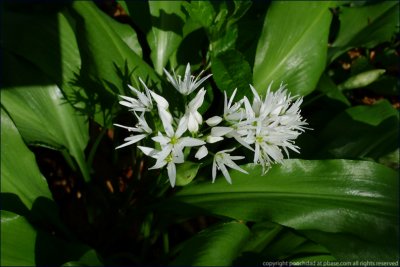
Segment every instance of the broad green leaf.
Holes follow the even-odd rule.
[[[261,167],[247,168],[249,175],[234,171],[230,172],[234,184],[230,185],[220,178],[214,183],[207,182],[185,187],[167,202],[160,206],[163,212],[171,212],[178,209],[180,214],[198,213],[200,208],[205,213],[220,215],[242,220],[254,221],[269,220],[299,230],[317,230],[332,233],[350,233],[363,239],[373,242],[386,242],[397,238],[398,234],[397,222],[398,218],[398,181],[396,172],[382,165],[366,161],[332,160],[309,161],[303,160],[285,160],[283,165],[274,165],[264,177],[260,175]]]
[[[1,210],[1,266],[36,266],[35,257],[35,242],[37,234],[33,226],[23,217],[14,213]]]
[[[325,74],[322,74],[319,82],[317,86],[317,90],[318,90],[330,98],[338,101],[341,102],[347,106],[351,105],[349,101],[338,88],[335,84],[330,77]]]
[[[234,263],[234,265],[241,266],[245,265],[252,266],[256,266],[268,259],[269,262],[280,261],[292,262],[294,260],[304,257],[304,255],[311,257],[325,257],[324,261],[336,260],[330,254],[328,250],[322,246],[317,244],[296,232],[291,229],[269,222],[260,222],[254,224],[251,228],[251,234],[243,249],[241,254]]]
[[[183,36],[183,28],[186,18],[185,14],[182,12],[183,8],[183,1],[149,1],[149,8],[151,16],[152,27],[150,31],[147,35],[147,39],[151,50],[151,58],[156,71],[159,75],[163,75],[163,70],[173,52],[178,48]]]
[[[351,77],[347,80],[338,86],[339,91],[340,90],[346,90],[360,88],[367,86],[372,83],[376,81],[380,76],[384,74],[386,70],[384,69],[373,69],[375,70],[371,70],[363,72]]]
[[[179,256],[171,265],[176,266],[228,266],[232,265],[233,260],[237,257],[241,250],[243,245],[249,237],[249,231],[245,224],[238,222],[230,222],[213,226],[202,231],[186,242]]]
[[[9,75],[5,78],[6,82],[6,88],[1,89],[1,103],[13,120],[22,136],[27,143],[34,143],[46,145],[60,150],[67,149],[70,154],[75,158],[86,181],[90,180],[89,172],[86,162],[84,152],[86,146],[89,138],[86,118],[78,114],[72,106],[67,102],[58,86],[54,85],[41,85],[35,81],[47,80],[40,71],[27,64],[14,58],[13,64],[9,67],[8,71]],[[34,84],[24,86],[12,87],[13,82],[18,79],[26,81],[26,84]]]
[[[357,106],[349,108],[338,115],[331,121],[327,125],[322,131],[318,138],[321,145],[320,154],[329,153],[329,157],[346,158],[361,158],[368,157],[376,159],[394,150],[398,147],[398,137],[399,131],[398,126],[399,120],[397,112],[386,99],[371,106]]]
[[[289,90],[294,94],[305,95],[314,90],[326,64],[326,60],[328,36],[331,19],[331,14],[329,10],[330,2],[307,2],[299,1],[293,2],[277,1],[272,3],[268,10],[260,38],[259,37],[258,43],[253,71],[253,79],[255,87],[259,92],[265,92],[269,84],[273,81],[274,83],[273,88],[277,88],[282,83],[287,84]]]
[[[129,71],[133,71],[134,83],[131,85],[139,87],[138,77],[140,77],[145,81],[158,83],[159,79],[152,69],[135,53],[131,50],[115,31],[117,26],[112,19],[97,8],[95,4],[91,2],[73,2],[71,9],[69,11],[70,17],[75,20],[76,25],[75,29],[76,33],[76,37],[82,58],[82,68],[80,74],[87,78],[95,80],[113,93],[125,93],[122,89],[126,86],[122,78],[118,73],[118,70],[122,70],[126,64]],[[113,28],[109,25],[114,22]],[[122,27],[126,25],[117,25]]]
[[[360,7],[340,7],[339,15],[340,25],[338,36],[331,46],[332,47],[329,51],[329,58],[332,61],[345,51],[355,47],[364,47],[371,48],[385,41],[390,41],[394,34],[397,32],[400,25],[399,20],[399,3],[396,1],[382,1],[381,3]]]
[[[76,261],[71,261],[63,264],[62,266],[104,266],[104,265],[99,259],[97,254],[95,250],[91,249],[92,250],[89,250]]]
[[[188,161],[186,161],[182,164],[179,164],[177,168],[176,185],[179,186],[185,186],[188,184],[195,178],[200,167],[200,165],[201,164]]]
[[[1,266],[58,266],[68,261],[77,260],[81,258],[86,259],[90,266],[99,266],[98,259],[94,260],[93,256],[89,257],[85,257],[85,252],[91,249],[84,244],[69,242],[59,238],[41,229],[37,229],[24,217],[11,212],[1,210]]]
[[[44,81],[40,80],[35,82],[41,82],[56,83],[63,86],[64,92],[73,94],[70,82],[75,78],[75,74],[79,73],[81,62],[81,58],[73,29],[68,20],[63,13],[53,10],[45,15],[40,12],[18,12],[14,10],[6,10],[2,17],[3,25],[7,25],[4,29],[4,41],[1,45],[8,51],[10,51],[27,60],[42,70],[50,79]],[[15,81],[16,85],[27,85],[22,81]]]
[[[397,266],[399,257],[399,248],[398,239],[391,240],[387,240],[387,242],[381,243],[369,242],[349,234],[335,234],[316,231],[301,231],[303,235],[304,235],[318,243],[323,244],[335,257],[339,261],[354,262],[358,262],[365,261],[388,261],[392,262],[393,266]],[[347,264],[351,266],[356,264]]]
[[[231,95],[234,90],[237,89],[236,99],[239,99],[248,93],[250,90],[249,84],[252,84],[252,76],[251,69],[249,64],[241,53],[235,50],[229,50],[219,54],[214,58],[212,60],[212,68],[213,78],[216,83],[218,87],[221,91],[226,91],[228,95]]]
[[[1,110],[1,193],[11,193],[16,195],[28,209],[31,209],[34,202],[38,197],[45,197],[51,199],[51,194],[49,190],[47,182],[40,172],[36,164],[33,153],[27,148],[13,122],[3,108]]]

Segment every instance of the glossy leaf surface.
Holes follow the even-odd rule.
[[[231,172],[233,184],[229,186],[222,177],[213,184],[207,182],[185,187],[172,199],[173,203],[185,203],[180,212],[188,205],[185,211],[189,214],[195,212],[194,208],[201,208],[203,212],[226,216],[237,219],[255,221],[270,220],[286,226],[301,230],[311,229],[334,233],[351,233],[361,238],[375,242],[381,242],[387,239],[392,240],[397,235],[398,185],[397,173],[387,167],[371,162],[339,160],[305,161],[301,160],[286,160],[282,166],[275,165],[264,177],[260,175],[261,169],[247,167],[249,176],[235,171]],[[163,204],[164,209],[171,207]]]
[[[331,17],[329,9],[329,2],[292,2],[278,1],[272,3],[268,10],[260,37],[258,43],[253,71],[253,77],[255,88],[260,92],[265,92],[269,84],[273,81],[274,85],[273,88],[277,88],[281,82],[287,85],[289,90],[294,94],[305,95],[314,90],[320,76],[325,68],[326,60],[328,36]]]
[[[27,148],[13,122],[2,107],[1,112],[1,193],[11,193],[16,195],[26,207],[27,209],[31,209],[34,202],[38,197],[45,197],[51,199],[51,194],[46,181],[37,167],[33,153]]]
[[[171,265],[184,266],[230,266],[241,250],[243,245],[249,236],[249,231],[245,224],[237,222],[230,222],[217,225],[206,229],[196,235],[191,239],[185,243],[183,248],[179,256]]]
[[[22,136],[27,143],[34,143],[49,146],[56,149],[67,149],[77,162],[86,181],[90,181],[89,171],[87,167],[84,152],[89,138],[86,117],[81,115],[68,103],[59,87],[55,85],[42,85],[34,81],[47,81],[47,78],[38,70],[14,58],[13,63],[8,71],[8,76],[6,77],[7,87],[1,90],[1,103],[10,115]],[[27,83],[39,85],[13,87],[14,81],[19,79],[25,79]]]

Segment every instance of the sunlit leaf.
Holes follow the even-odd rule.
[[[127,62],[128,70],[133,72],[134,82],[134,86],[140,86],[137,77],[141,77],[145,81],[159,82],[157,75],[154,72],[137,54],[132,51],[115,31],[116,26],[114,20],[98,9],[93,2],[74,2],[70,12],[71,16],[79,26],[75,27],[76,37],[82,58],[82,65],[81,74],[89,78],[96,79],[113,93],[123,93],[123,80],[118,74],[118,69],[122,70]],[[103,81],[111,83],[106,86]],[[113,28],[108,24],[114,23]],[[123,28],[126,25],[118,25]]]
[[[46,197],[50,199],[52,198],[46,180],[41,174],[36,164],[33,153],[27,148],[13,122],[3,108],[1,110],[1,138],[2,142],[1,149],[1,193],[12,193],[18,196],[21,201],[28,209],[32,208],[34,201],[39,197]]]
[[[230,222],[216,225],[206,229],[196,235],[191,239],[185,243],[183,248],[179,256],[171,265],[184,266],[230,266],[240,251],[244,243],[249,236],[249,231],[245,224],[237,222]]]
[[[90,177],[84,153],[85,148],[89,139],[87,119],[83,116],[77,113],[73,107],[68,103],[60,89],[55,85],[41,85],[35,81],[47,80],[41,72],[29,65],[15,59],[12,66],[9,66],[9,74],[6,78],[6,88],[1,90],[1,103],[10,115],[22,136],[27,143],[35,143],[49,146],[60,150],[67,149],[77,162],[86,181],[90,181]],[[26,80],[26,84],[32,83],[32,85],[13,87],[13,81],[18,80]]]
[[[199,213],[199,209],[213,214],[226,216],[237,219],[254,221],[269,220],[299,230],[313,229],[333,233],[349,233],[371,242],[383,243],[397,238],[398,234],[397,224],[398,214],[398,181],[396,172],[382,165],[371,162],[340,160],[307,161],[303,160],[286,160],[283,165],[275,166],[264,176],[260,175],[262,169],[247,167],[249,175],[235,171],[231,172],[233,184],[229,186],[224,179],[219,179],[214,183],[206,182],[185,187],[172,200],[161,205],[163,212],[173,212],[170,208],[177,209],[183,214]],[[179,203],[183,204],[178,208]]]
[[[260,38],[259,37],[253,72],[253,77],[255,88],[260,92],[265,92],[269,84],[273,81],[274,85],[273,88],[277,88],[283,82],[293,94],[305,95],[314,90],[326,64],[326,60],[328,36],[331,19],[331,14],[329,10],[329,2],[293,2],[277,1],[272,3],[268,10]]]

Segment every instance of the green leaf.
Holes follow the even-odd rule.
[[[214,58],[212,60],[212,69],[213,77],[218,87],[222,91],[226,91],[228,95],[231,95],[234,90],[238,89],[236,97],[239,99],[245,95],[250,91],[249,84],[252,84],[252,76],[251,69],[249,64],[241,53],[236,50],[229,50],[219,54]]]
[[[27,209],[31,209],[34,202],[38,197],[44,197],[52,199],[47,183],[37,167],[33,153],[27,148],[13,122],[5,111],[1,107],[1,138],[2,142],[1,149],[1,193],[12,193],[18,196]]]
[[[1,90],[1,103],[10,115],[22,136],[27,143],[34,143],[46,145],[59,150],[67,149],[70,154],[75,158],[86,181],[90,180],[89,170],[86,164],[84,152],[86,146],[89,138],[88,133],[88,125],[85,117],[79,115],[71,105],[66,100],[60,89],[55,85],[39,85],[42,84],[50,84],[50,81],[42,83],[37,81],[48,80],[42,73],[28,64],[23,64],[24,62],[14,59],[13,64],[8,68],[9,75],[5,78],[7,87]],[[26,81],[25,84],[35,84],[17,87],[7,86],[13,84],[17,79]]]
[[[68,261],[83,259],[90,266],[99,266],[99,260],[92,255],[89,257],[87,256],[91,249],[84,244],[68,242],[40,229],[36,229],[25,217],[16,214],[12,212],[1,210],[1,266],[58,266]]]
[[[35,242],[37,233],[33,226],[28,223],[25,218],[17,214],[1,210],[1,266],[36,266],[35,257]]]
[[[339,91],[340,90],[346,90],[360,88],[367,86],[372,83],[376,81],[379,77],[385,73],[387,71],[384,69],[376,69],[372,70],[366,71],[351,77],[347,80],[338,86]]]
[[[204,230],[186,242],[179,256],[171,265],[176,266],[228,266],[232,265],[233,260],[237,257],[241,250],[243,245],[249,236],[249,231],[245,224],[238,222],[230,222],[213,226]]]
[[[183,1],[150,1],[149,4],[152,26],[151,30],[148,32],[147,37],[148,42],[151,49],[151,54],[150,56],[156,71],[159,75],[163,75],[163,69],[166,65],[170,57],[177,48],[178,48],[183,36],[183,28],[186,18],[185,14],[182,12],[183,6]]]
[[[125,93],[122,89],[126,86],[118,73],[126,64],[129,71],[133,71],[134,81],[133,86],[140,87],[138,77],[140,77],[145,81],[150,82],[159,83],[159,78],[155,73],[137,54],[132,51],[115,31],[116,25],[114,21],[96,7],[94,3],[90,2],[73,2],[72,7],[69,13],[76,23],[76,36],[82,57],[82,64],[81,75],[97,81],[113,93]],[[109,25],[114,23],[113,28]]]
[[[258,42],[253,71],[253,77],[255,88],[260,92],[265,92],[269,84],[274,81],[273,88],[277,88],[281,82],[287,85],[289,90],[294,94],[305,95],[314,90],[326,64],[327,45],[331,16],[329,9],[330,2],[292,2],[278,1],[272,3],[267,13],[261,35]]]
[[[55,9],[44,12],[39,9],[30,10],[27,12],[23,10],[5,8],[1,18],[4,31],[2,46],[5,50],[10,51],[24,58],[40,68],[46,74],[51,78],[51,83],[64,84],[66,88],[72,87],[67,83],[74,79],[74,73],[78,73],[81,65],[81,60],[78,47],[72,27],[67,19],[59,10]],[[27,85],[20,81],[17,85]]]
[[[332,61],[344,52],[355,47],[364,47],[371,48],[385,41],[390,41],[393,36],[397,32],[400,25],[399,20],[399,3],[396,1],[383,1],[382,3],[360,7],[340,7],[339,15],[340,25],[338,36],[331,46],[332,47],[329,51],[329,58]]]
[[[177,168],[176,185],[179,186],[185,186],[191,182],[196,176],[201,164],[188,161],[185,161],[183,164],[179,164]]]
[[[304,235],[318,243],[323,244],[335,257],[339,261],[344,261],[348,262],[351,261],[355,262],[366,261],[391,261],[395,267],[396,260],[398,263],[399,255],[399,247],[398,240],[389,240],[385,243],[368,242],[352,235],[346,234],[335,234],[309,230],[300,232]],[[351,266],[356,264],[347,264]]]
[[[321,144],[320,155],[328,153],[329,157],[346,158],[361,158],[368,157],[376,159],[394,150],[398,147],[398,137],[399,131],[398,126],[399,120],[397,112],[386,99],[371,106],[357,106],[349,108],[338,115],[331,121],[327,125],[322,131],[318,138]]]
[[[318,90],[330,98],[338,101],[341,102],[347,106],[351,105],[349,101],[338,88],[329,76],[325,74],[322,74],[319,82],[317,86]]]
[[[253,221],[270,220],[297,230],[308,230],[312,229],[332,233],[350,233],[370,242],[385,243],[398,237],[397,221],[398,217],[398,181],[396,172],[382,165],[371,162],[342,160],[323,160],[319,161],[293,160],[285,160],[284,165],[274,165],[264,177],[260,175],[261,167],[247,167],[248,175],[235,171],[230,172],[234,184],[230,185],[220,178],[213,184],[208,182],[185,187],[167,202],[159,207],[164,212],[171,212],[179,210],[178,214],[184,214],[197,213],[199,209],[212,214],[231,217],[236,219]]]

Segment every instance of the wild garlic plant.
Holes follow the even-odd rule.
[[[152,139],[154,147],[137,146],[144,154],[155,159],[155,164],[149,169],[160,169],[166,166],[170,183],[173,188],[176,182],[176,165],[185,162],[185,148],[192,148],[197,149],[194,157],[200,162],[207,156],[213,157],[212,172],[212,181],[215,181],[217,170],[221,171],[227,181],[232,183],[227,167],[246,173],[235,161],[245,159],[243,155],[232,155],[236,148],[242,146],[254,153],[253,163],[262,165],[264,175],[273,163],[282,163],[284,155],[289,156],[289,150],[299,153],[299,147],[294,144],[295,139],[305,130],[307,124],[300,114],[301,97],[296,99],[287,92],[285,86],[281,84],[278,90],[273,92],[270,85],[265,96],[260,96],[254,87],[250,85],[253,96],[252,102],[246,96],[235,102],[236,88],[230,97],[224,91],[224,104],[223,113],[204,120],[198,110],[203,104],[206,91],[204,88],[199,89],[194,97],[185,104],[185,112],[179,117],[173,117],[169,109],[169,103],[164,97],[149,89],[143,81],[139,78],[145,92],[128,85],[136,97],[120,96],[122,100],[118,102],[132,111],[138,122],[134,127],[115,124],[114,125],[126,129],[133,134],[125,139],[125,143],[117,147],[117,149],[137,143],[144,139]],[[185,99],[196,91],[212,74],[206,76],[200,79],[202,72],[196,77],[191,74],[190,64],[187,65],[184,77],[175,74],[171,75],[168,71],[164,69],[168,80]],[[215,143],[220,142],[226,138],[231,138],[237,141],[237,145],[212,153],[207,147]],[[160,125],[160,128],[151,128],[145,119],[148,112],[156,112],[161,123],[154,123],[150,125]]]

